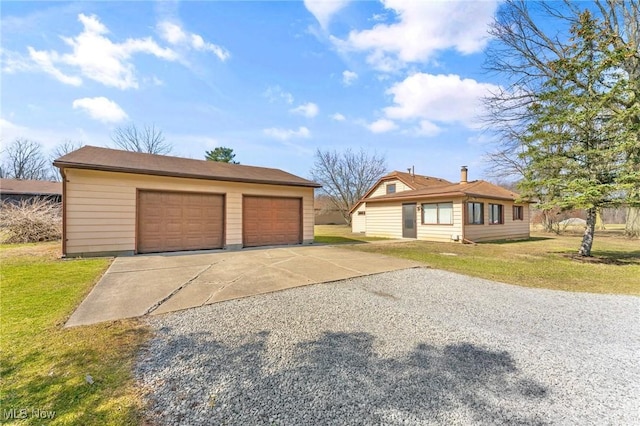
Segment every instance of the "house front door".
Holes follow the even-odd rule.
[[[403,238],[417,238],[416,219],[416,203],[412,203],[408,204],[402,204],[402,213],[403,230],[402,234]]]

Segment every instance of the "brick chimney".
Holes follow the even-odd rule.
[[[461,173],[460,184],[467,184],[468,182],[468,171],[467,166],[461,166]]]

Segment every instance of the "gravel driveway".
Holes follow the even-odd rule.
[[[640,324],[640,298],[560,292],[522,288],[431,269],[418,268],[305,287],[212,305],[148,319],[157,334],[137,360],[136,377],[147,392],[149,422],[155,424],[305,425],[310,424],[580,424],[640,424]]]

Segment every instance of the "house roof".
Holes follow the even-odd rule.
[[[7,194],[18,194],[41,195],[62,195],[62,182],[57,182],[34,180],[0,179],[0,193]]]
[[[382,182],[392,180],[399,180],[414,190],[424,189],[436,186],[447,185],[451,185],[452,183],[444,179],[440,178],[397,171],[393,171],[379,179],[351,209],[350,213],[357,209],[362,202],[369,197]],[[399,193],[410,192],[411,191],[404,191]]]
[[[371,202],[380,202],[394,200],[427,199],[428,198],[451,197],[464,196],[484,198],[489,198],[514,201],[519,198],[519,194],[499,186],[483,180],[478,180],[465,183],[459,183],[444,185],[434,186],[417,190],[406,191],[369,198],[362,201]]]
[[[319,184],[283,171],[278,169],[223,163],[210,161],[126,151],[90,146],[85,146],[55,160],[54,165],[60,169],[71,168],[166,176],[202,179],[292,186],[315,187],[322,187]]]
[[[422,175],[418,175],[404,172],[394,171],[380,178],[378,183],[372,187],[372,190],[378,186],[382,181],[396,179],[400,180],[412,189],[421,189],[439,185],[451,184],[451,182],[441,178]]]

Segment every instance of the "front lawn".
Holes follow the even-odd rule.
[[[135,390],[131,370],[135,354],[147,335],[147,330],[134,321],[122,321],[92,326],[62,329],[64,322],[109,265],[110,259],[59,260],[60,242],[16,245],[0,245],[0,303],[2,352],[0,356],[0,404],[3,422],[19,424],[42,424],[43,420],[37,417],[54,418],[45,424],[117,425],[136,424],[140,422],[141,399]]]
[[[597,231],[593,249],[593,259],[580,259],[574,256],[580,246],[581,236],[574,234],[558,235],[534,232],[530,240],[514,242],[505,241],[473,245],[419,241],[386,242],[382,244],[364,244],[344,246],[352,249],[378,253],[420,261],[431,267],[502,282],[525,286],[570,291],[640,295],[640,241],[636,240],[626,239],[614,233]],[[336,234],[340,235],[345,230],[336,230]]]
[[[373,241],[386,240],[386,238],[374,237],[367,237],[361,233],[352,233],[350,227],[346,225],[315,225],[314,232],[315,236],[314,241],[316,243],[329,244],[358,243]]]

